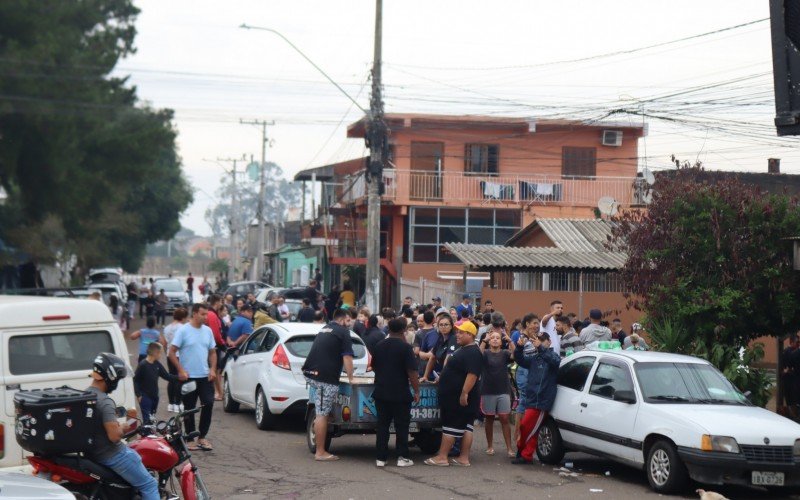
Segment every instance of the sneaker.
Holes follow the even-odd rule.
[[[386,461],[378,460],[376,460],[376,466],[379,467],[385,467],[386,463]]]
[[[414,462],[408,458],[400,457],[397,460],[397,466],[400,467],[404,467],[413,466]]]
[[[181,402],[181,404],[177,405],[177,412],[183,412],[184,410],[184,406]]]
[[[174,406],[173,404],[169,404],[168,407],[168,412],[170,413],[174,413]]]

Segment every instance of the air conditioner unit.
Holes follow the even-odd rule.
[[[613,146],[617,147],[621,146],[623,134],[622,131],[608,130],[602,130],[602,145],[607,146]]]

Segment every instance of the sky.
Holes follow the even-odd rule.
[[[671,167],[671,155],[718,170],[765,171],[768,157],[782,158],[782,172],[800,174],[800,150],[797,139],[775,136],[771,51],[767,1],[717,0],[692,1],[590,0],[552,1],[384,0],[383,77],[386,111],[619,121],[648,125],[648,136],[639,143],[639,166],[657,170]],[[281,38],[270,32],[240,29],[242,23],[277,30],[298,47],[364,108],[369,106],[369,72],[372,64],[375,2],[371,0],[227,0],[138,0],[136,53],[117,64],[116,74],[129,76],[143,102],[157,108],[173,108],[184,172],[194,188],[194,202],[180,218],[183,225],[204,236],[212,233],[204,218],[205,209],[218,203],[216,191],[229,163],[214,161],[221,158],[261,157],[260,128],[239,120],[269,120],[267,160],[277,162],[290,178],[301,170],[365,155],[364,140],[346,139],[346,126],[362,117],[362,112]]]

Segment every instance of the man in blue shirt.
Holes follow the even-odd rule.
[[[464,294],[462,297],[462,303],[457,306],[456,310],[460,318],[471,317],[473,316],[473,310],[471,304],[471,298],[469,294]]]
[[[212,448],[206,437],[210,427],[214,398],[214,386],[213,382],[216,377],[215,371],[217,364],[216,344],[212,331],[206,324],[208,308],[205,304],[196,303],[192,305],[190,322],[179,328],[174,337],[170,346],[169,359],[178,370],[179,375],[184,379],[188,377],[187,383],[194,382],[196,389],[183,395],[183,402],[185,410],[194,409],[199,398],[202,406],[199,429],[200,433],[198,443],[189,445],[190,450],[211,450]],[[195,422],[194,413],[183,418],[186,434],[191,434],[195,429]]]
[[[228,330],[227,340],[228,346],[234,348],[239,346],[246,341],[246,340],[253,331],[252,319],[253,315],[253,309],[249,307],[245,306],[231,324]]]

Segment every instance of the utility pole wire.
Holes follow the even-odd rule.
[[[287,38],[279,32],[273,29],[265,27],[251,26],[243,23],[239,27],[243,29],[267,31],[277,35],[287,43],[305,59],[327,79],[331,83],[354,104],[364,113],[368,115],[369,111],[365,109],[352,97],[337,83],[320,67]]]

